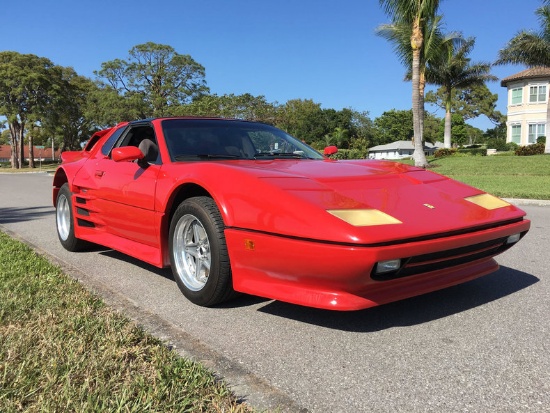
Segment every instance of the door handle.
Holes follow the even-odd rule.
[[[95,176],[99,178],[100,178],[104,175],[104,171],[98,170],[95,171]]]

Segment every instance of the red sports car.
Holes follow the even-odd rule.
[[[493,257],[511,247],[526,234],[530,226],[524,212],[509,203],[474,188],[435,173],[393,162],[368,160],[332,160],[278,129],[265,124],[236,120],[193,118],[160,118],[123,123],[93,135],[81,152],[64,152],[53,181],[53,201],[56,208],[56,227],[61,244],[69,251],[81,250],[90,242],[112,248],[158,267],[171,267],[178,286],[188,299],[199,305],[212,306],[228,299],[240,292],[312,307],[340,310],[357,310],[421,294],[464,282],[494,271],[499,267]]]

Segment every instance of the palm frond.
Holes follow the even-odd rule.
[[[523,31],[519,33],[502,49],[499,51],[498,60],[494,63],[498,65],[507,64],[524,64],[528,66],[550,66],[550,42],[542,38],[537,33]]]
[[[523,30],[516,34],[499,53],[495,64],[499,65],[508,64],[523,64],[530,67],[537,66],[550,66],[550,0],[543,0],[543,5],[534,12],[538,18],[540,26],[539,32]]]
[[[402,64],[407,68],[411,67],[412,61],[412,49],[410,43],[410,39],[412,31],[411,26],[403,23],[391,23],[389,24],[383,24],[377,27],[375,31],[376,34],[391,43],[394,52]]]

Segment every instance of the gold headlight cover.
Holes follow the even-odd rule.
[[[327,212],[340,219],[354,226],[374,226],[378,225],[401,224],[401,221],[381,211],[374,209],[349,209],[347,210],[327,210]]]
[[[486,194],[482,194],[473,196],[465,198],[466,200],[482,207],[489,210],[492,210],[508,206],[512,205],[511,204],[499,198],[489,194],[485,193]]]

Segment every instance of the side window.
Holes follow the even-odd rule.
[[[117,142],[116,147],[131,146],[139,147],[140,144],[143,140],[148,139],[152,141],[156,144],[156,139],[153,128],[148,125],[131,126],[121,139]]]
[[[144,154],[146,161],[150,163],[159,163],[160,160],[157,141],[153,127],[148,124],[143,124],[139,125],[135,125],[129,128],[119,139],[115,146],[117,147],[132,146],[138,147]]]
[[[101,138],[102,136],[98,134],[94,134],[86,144],[83,151],[90,152],[96,144]]]
[[[126,128],[122,127],[113,132],[113,133],[104,144],[102,147],[101,152],[104,156],[108,156],[118,138],[119,138]]]

